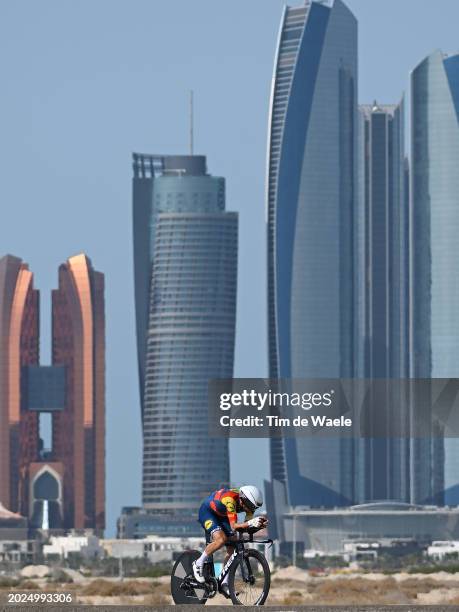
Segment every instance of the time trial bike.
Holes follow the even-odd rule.
[[[250,606],[263,605],[267,599],[270,587],[270,567],[265,557],[258,549],[248,547],[252,543],[272,545],[272,539],[254,540],[253,535],[258,529],[239,530],[237,538],[234,542],[234,552],[224,566],[220,574],[216,578],[213,557],[212,555],[204,565],[204,575],[206,579],[204,583],[197,582],[193,575],[192,564],[202,554],[195,550],[188,550],[182,553],[176,561],[171,574],[171,593],[175,604],[204,604],[222,590],[223,579],[228,575],[228,590],[233,604]],[[248,533],[248,537],[243,536]]]

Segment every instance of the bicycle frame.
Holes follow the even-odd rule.
[[[242,553],[241,552],[238,548],[240,547],[235,547],[235,549],[230,557],[224,566],[217,580],[218,587],[220,587],[223,582],[224,579],[229,572],[234,560],[235,560],[238,555]],[[214,567],[213,562],[213,555],[211,558],[212,567]]]
[[[234,562],[238,556],[244,557],[245,547],[246,544],[255,543],[262,543],[271,545],[272,547],[273,541],[272,539],[260,540],[253,540],[253,534],[250,534],[249,539],[244,539],[242,532],[234,543],[234,551],[224,566],[216,582],[219,590],[225,578],[229,572]],[[246,564],[241,563],[241,568],[244,580],[247,581],[254,577],[249,575],[245,576],[244,574],[246,570]],[[213,554],[208,561],[211,565],[213,578],[215,578],[215,573],[213,559]]]

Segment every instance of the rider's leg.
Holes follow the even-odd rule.
[[[223,530],[219,529],[211,533],[212,541],[206,546],[205,551],[208,556],[209,556],[216,552],[221,548],[222,548],[227,540],[227,537]]]
[[[196,560],[196,565],[201,566],[205,563],[210,556],[224,546],[227,539],[226,535],[222,529],[219,529],[212,532],[211,536],[212,540],[206,547],[204,551],[200,557]]]

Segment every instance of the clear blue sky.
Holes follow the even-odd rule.
[[[42,293],[42,361],[47,364],[50,354],[50,290],[57,285],[57,266],[69,256],[84,250],[106,277],[107,327],[107,497],[108,533],[112,533],[121,506],[140,503],[141,445],[134,328],[131,234],[131,152],[184,153],[188,145],[188,90],[195,90],[195,151],[207,155],[210,172],[227,177],[227,207],[240,213],[240,265],[235,376],[254,377],[266,375],[264,184],[268,103],[274,51],[283,1],[279,0],[96,0],[0,0],[0,254],[13,253],[29,262]],[[459,4],[458,0],[347,0],[360,23],[360,102],[395,102],[407,88],[409,71],[427,54],[438,47],[450,52],[459,51]],[[268,475],[267,442],[257,441],[258,454],[249,454],[248,442],[232,442],[232,475],[234,482],[259,482]]]

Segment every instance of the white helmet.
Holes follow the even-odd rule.
[[[258,508],[260,508],[263,504],[263,496],[260,490],[256,486],[250,485],[244,485],[239,490],[239,495],[243,503],[253,512]]]

